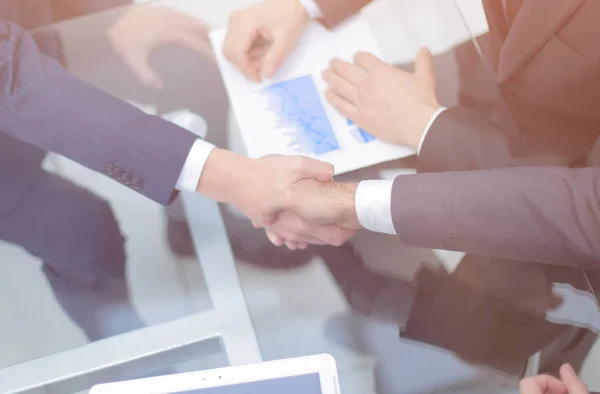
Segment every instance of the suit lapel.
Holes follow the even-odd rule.
[[[502,83],[509,79],[529,59],[574,12],[585,0],[525,0],[509,31],[500,53],[498,69],[497,82]]]

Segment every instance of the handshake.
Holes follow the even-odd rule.
[[[357,184],[337,184],[333,182],[334,169],[332,165],[302,156],[286,156],[274,155],[255,160],[246,158],[225,150],[213,149],[198,185],[199,192],[219,201],[231,204],[239,209],[252,220],[255,227],[265,229],[271,242],[279,246],[284,244],[291,249],[304,249],[310,244],[324,244],[340,246],[353,236],[360,227],[355,208],[355,193]]]

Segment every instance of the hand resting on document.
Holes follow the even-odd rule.
[[[415,61],[415,71],[411,73],[403,71],[389,65],[369,53],[360,53],[355,56],[354,63],[349,63],[335,58],[330,64],[330,68],[323,72],[323,78],[327,85],[326,98],[337,110],[367,132],[379,139],[388,143],[408,146],[417,149],[429,122],[441,106],[437,101],[435,89],[436,77],[433,70],[432,55],[428,49],[421,49]]]

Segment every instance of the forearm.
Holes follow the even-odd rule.
[[[253,160],[230,151],[214,148],[210,154],[198,183],[197,190],[200,193],[212,199],[223,203],[234,204],[236,200],[244,197],[240,194],[246,191],[242,185],[246,185],[250,181],[249,177],[252,173]]]
[[[433,123],[422,144],[417,165],[418,173],[430,172],[459,171],[500,168],[536,166],[569,166],[569,161],[549,151],[544,147],[525,141],[515,128],[510,126],[501,126],[493,123],[486,117],[474,110],[462,107],[455,107],[442,112]]]
[[[394,181],[391,208],[395,229],[400,240],[409,246],[454,250],[510,259],[578,266],[588,268],[600,268],[600,170],[593,168],[576,170],[563,168],[539,167],[478,171],[437,173],[400,176]]]
[[[94,170],[102,172],[131,187],[128,179],[135,177],[141,180],[139,191],[160,203],[167,204],[173,193],[175,184],[187,155],[196,138],[186,131],[159,118],[147,115],[138,109],[72,76],[53,59],[40,53],[31,37],[17,26],[0,21],[0,129],[4,132],[38,147],[61,154]]]

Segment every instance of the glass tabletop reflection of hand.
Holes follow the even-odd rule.
[[[560,370],[560,379],[554,377],[549,375],[539,375],[534,377],[523,379],[520,384],[520,394],[589,394],[588,390],[585,384],[577,375],[571,366],[565,363]]]
[[[144,6],[131,8],[110,27],[107,33],[107,37],[115,50],[124,61],[144,84],[156,89],[161,89],[163,85],[162,79],[149,64],[149,59],[153,52],[160,47],[170,44],[181,45],[209,59],[213,59],[213,53],[208,38],[208,27],[199,20],[167,7]]]

